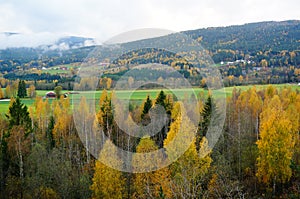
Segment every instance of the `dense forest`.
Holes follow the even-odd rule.
[[[72,108],[70,100],[62,98],[50,101],[37,97],[32,106],[26,107],[19,98],[11,99],[9,110],[0,120],[1,129],[0,134],[0,198],[7,198],[273,198],[299,198],[300,186],[300,141],[299,137],[300,123],[300,92],[287,87],[278,90],[273,85],[258,91],[255,86],[245,91],[234,89],[232,95],[227,98],[225,126],[217,143],[213,149],[209,148],[210,141],[207,137],[207,130],[210,123],[213,109],[217,114],[221,111],[217,104],[217,100],[210,93],[205,96],[203,92],[193,97],[186,96],[185,100],[197,99],[198,108],[186,106],[171,95],[167,95],[162,91],[158,93],[156,99],[152,99],[148,96],[141,105],[131,103],[129,115],[123,120],[130,126],[132,122],[144,126],[151,122],[150,111],[162,106],[169,115],[161,131],[154,135],[140,138],[130,136],[119,127],[115,122],[118,116],[113,113],[121,108],[113,104],[114,93],[104,90],[96,106],[96,114],[89,111],[91,105],[85,97],[80,98],[80,106]],[[164,157],[171,158],[176,152],[166,146],[176,140],[177,135],[185,135],[191,132],[195,132],[195,136],[185,153],[170,165],[146,173],[122,172],[111,168],[103,164],[104,160],[122,168],[128,159],[117,152],[113,146],[114,145],[132,152],[141,153],[147,153],[162,148]],[[82,142],[78,133],[79,129],[74,122],[75,113],[85,116],[79,127],[85,129],[86,136],[93,136],[97,139],[91,139],[100,147],[98,160],[91,155],[86,147],[91,144],[89,139]],[[189,117],[193,112],[199,114],[198,128],[193,129]],[[142,163],[138,156],[133,155],[130,160],[133,166]],[[162,163],[154,156],[152,161],[159,167]],[[178,143],[185,143],[184,136]],[[107,136],[107,140],[101,139],[102,135]],[[89,130],[88,126],[93,126],[93,130]],[[118,161],[112,157],[119,157]],[[19,85],[24,87],[23,82]]]

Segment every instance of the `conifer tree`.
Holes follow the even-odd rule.
[[[150,108],[151,110],[152,104],[152,100],[151,100],[149,95],[148,94],[145,103],[144,101],[143,108],[141,116],[141,119],[144,119],[144,116],[149,113]]]
[[[14,126],[20,126],[18,125],[24,126],[25,129],[27,133],[31,131],[31,119],[26,105],[23,104],[19,98],[16,98],[16,100],[12,100],[12,103],[9,108],[9,112],[6,116],[8,119],[10,128],[12,128]]]
[[[20,80],[22,81],[19,81],[18,88],[17,96],[21,98],[23,98],[27,96],[26,85],[24,80]]]

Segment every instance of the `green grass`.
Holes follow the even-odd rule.
[[[135,90],[137,91],[122,90],[116,91],[117,99],[125,100],[129,99],[138,103],[142,102],[146,97],[148,95],[150,95],[151,99],[155,99],[158,93],[162,89],[153,89],[151,90]],[[190,96],[194,92],[197,96],[200,92],[204,92],[206,96],[208,91],[201,88],[195,88],[193,89],[174,89],[174,94],[178,97],[176,98],[182,99],[186,96]],[[89,92],[80,92],[80,94],[71,96],[71,100],[80,98],[81,96],[85,96],[89,100],[96,99],[97,104],[100,97],[102,91],[97,91]],[[223,90],[226,92],[218,91],[214,91],[213,94],[215,98],[217,98],[231,95],[234,87],[227,87]],[[0,101],[0,113],[4,114],[8,112],[9,101]],[[290,87],[294,90],[299,89],[300,87],[294,84],[293,85],[287,84],[281,84],[277,85],[274,85],[276,88],[281,89],[285,87]],[[22,102],[29,107],[34,103],[34,99],[24,98],[26,99],[22,99]],[[248,86],[238,86],[235,88],[243,90],[248,90],[254,86],[250,85]],[[44,90],[38,90],[37,93],[38,96],[43,96],[50,91]],[[256,89],[260,90],[265,88],[269,85],[256,85]],[[172,92],[169,90],[164,90],[168,95]],[[64,93],[68,91],[61,92]]]
[[[52,75],[68,74],[70,74],[70,69],[71,67],[76,68],[76,66],[68,64],[64,65],[59,65],[47,68],[47,69],[41,71],[44,73],[48,73]],[[68,69],[66,70],[62,70],[59,68],[64,67]]]

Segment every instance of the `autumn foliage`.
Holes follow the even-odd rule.
[[[123,108],[120,104],[111,103],[116,93],[104,90],[96,106],[97,113],[91,113],[88,98],[80,97],[79,107],[72,107],[71,100],[62,98],[51,101],[37,97],[32,105],[28,109],[19,98],[11,100],[9,111],[0,121],[0,198],[167,198],[299,198],[300,170],[300,95],[299,91],[286,87],[279,89],[271,85],[265,89],[251,88],[244,91],[234,88],[232,94],[226,98],[226,119],[222,134],[214,148],[210,148],[210,141],[206,136],[206,131],[210,121],[212,110],[220,111],[215,98],[201,93],[195,98],[200,106],[192,109],[184,107],[183,103],[161,91],[154,100],[149,96],[142,102],[130,105],[129,115],[114,114],[122,112]],[[146,126],[153,122],[148,114],[159,105],[168,112],[168,118],[159,134],[152,136],[145,135],[141,138],[130,136],[124,131],[131,130],[133,125]],[[200,116],[198,128],[194,126],[188,115],[192,112],[198,112]],[[91,146],[92,142],[100,147],[96,159],[85,146]],[[83,116],[76,128],[74,121],[74,109]],[[118,149],[133,152],[132,157],[124,157]],[[147,167],[147,161],[152,162],[151,169],[140,172],[139,166]],[[121,128],[116,124],[116,119],[123,121],[126,128]],[[149,156],[143,155],[160,149],[162,152]],[[132,172],[121,172],[130,163]],[[78,131],[84,132],[83,137],[79,137]],[[188,95],[184,100],[190,100]],[[165,166],[165,161],[171,162]]]

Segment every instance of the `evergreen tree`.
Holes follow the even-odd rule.
[[[23,98],[27,96],[26,85],[24,80],[20,80],[22,81],[19,81],[18,90],[17,96],[21,98]]]
[[[46,137],[48,141],[47,142],[48,149],[49,151],[53,149],[55,145],[55,141],[53,135],[53,131],[55,124],[55,120],[53,116],[51,116],[50,119],[48,127],[46,131]]]
[[[5,116],[8,118],[9,122],[9,127],[12,128],[13,126],[17,126],[21,125],[25,127],[26,132],[30,132],[31,130],[31,119],[26,105],[23,104],[19,98],[16,98],[15,102],[14,100],[13,102],[9,108],[9,113]]]
[[[201,120],[199,124],[199,128],[196,136],[197,150],[199,150],[199,144],[202,138],[202,137],[206,136],[208,129],[209,126],[212,121],[212,116],[213,112],[217,113],[216,109],[216,105],[213,100],[212,95],[211,97],[210,93],[205,103],[202,111],[200,115],[201,116]],[[216,120],[215,117],[214,120]]]
[[[163,143],[166,137],[167,137],[167,133],[169,124],[169,122],[166,122],[166,124],[164,126],[153,138],[158,146],[161,148],[163,147]],[[163,106],[162,107],[166,110],[164,110],[167,115],[167,106],[166,101],[167,97],[164,92],[165,91],[161,90],[156,99],[155,102],[154,110],[155,110],[159,107],[157,105]]]
[[[146,126],[151,123],[151,119],[149,113],[149,112],[152,107],[152,99],[151,101],[149,94],[144,102],[143,106],[140,108],[142,109],[141,114],[141,119],[140,117],[142,125]]]
[[[141,115],[141,119],[143,119],[145,115],[149,113],[150,108],[151,110],[152,104],[152,100],[151,100],[149,95],[148,94],[145,102],[143,106],[142,114]]]
[[[166,108],[165,99],[166,101],[166,96],[163,90],[161,90],[156,99],[155,104],[158,105],[156,104],[163,106],[165,108]]]

